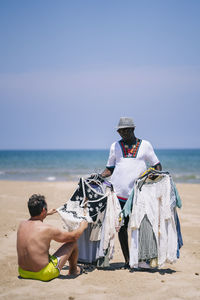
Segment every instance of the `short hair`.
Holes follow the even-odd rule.
[[[38,194],[34,194],[29,198],[28,202],[28,206],[29,212],[32,217],[37,216],[39,216],[41,213],[44,207],[47,211],[47,204],[45,198],[45,196]]]

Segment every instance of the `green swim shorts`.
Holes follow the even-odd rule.
[[[52,255],[53,256],[49,255],[49,257],[50,261],[48,265],[39,271],[37,272],[33,272],[24,270],[21,268],[20,267],[18,268],[19,274],[22,278],[26,278],[39,280],[44,281],[48,281],[57,277],[60,275],[60,271],[58,266],[60,258],[57,257]]]

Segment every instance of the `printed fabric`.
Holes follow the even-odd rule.
[[[91,184],[91,180],[83,179],[85,178],[80,178],[78,186],[76,190],[69,201],[59,208],[57,210],[65,224],[65,228],[71,231],[77,229],[81,221],[85,220],[89,223],[93,223],[96,221],[101,223],[99,216],[105,211],[107,203],[107,196],[104,192],[105,187],[101,184]]]

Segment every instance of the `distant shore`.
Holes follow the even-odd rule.
[[[12,181],[0,180],[0,201],[1,205],[0,216],[0,260],[2,273],[0,279],[0,298],[5,299],[35,299],[39,297],[41,299],[55,299],[57,298],[83,300],[137,299],[200,299],[200,237],[199,233],[200,223],[200,207],[199,202],[200,188],[200,184],[176,184],[183,203],[183,207],[177,211],[180,219],[184,245],[181,251],[180,259],[175,264],[171,265],[167,264],[162,269],[155,272],[130,272],[127,270],[118,269],[123,262],[123,257],[119,245],[117,237],[114,258],[111,263],[115,270],[109,271],[95,269],[94,271],[82,275],[72,280],[66,279],[64,275],[68,272],[65,267],[62,271],[62,277],[49,282],[45,283],[39,281],[18,279],[16,249],[16,233],[18,225],[20,221],[29,217],[27,207],[27,199],[34,193],[45,194],[49,208],[57,208],[68,200],[77,186],[77,182],[73,181],[69,182],[44,182],[22,181]],[[47,218],[45,222],[61,227],[62,223],[60,217],[56,214]],[[51,254],[59,246],[54,241],[51,246]]]

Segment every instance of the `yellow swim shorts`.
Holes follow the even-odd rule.
[[[58,257],[49,255],[50,261],[48,265],[39,271],[37,272],[33,272],[24,270],[21,268],[20,267],[18,268],[19,274],[22,278],[26,278],[39,280],[44,281],[48,281],[55,278],[59,276],[60,272],[58,265],[59,263],[59,259]]]

